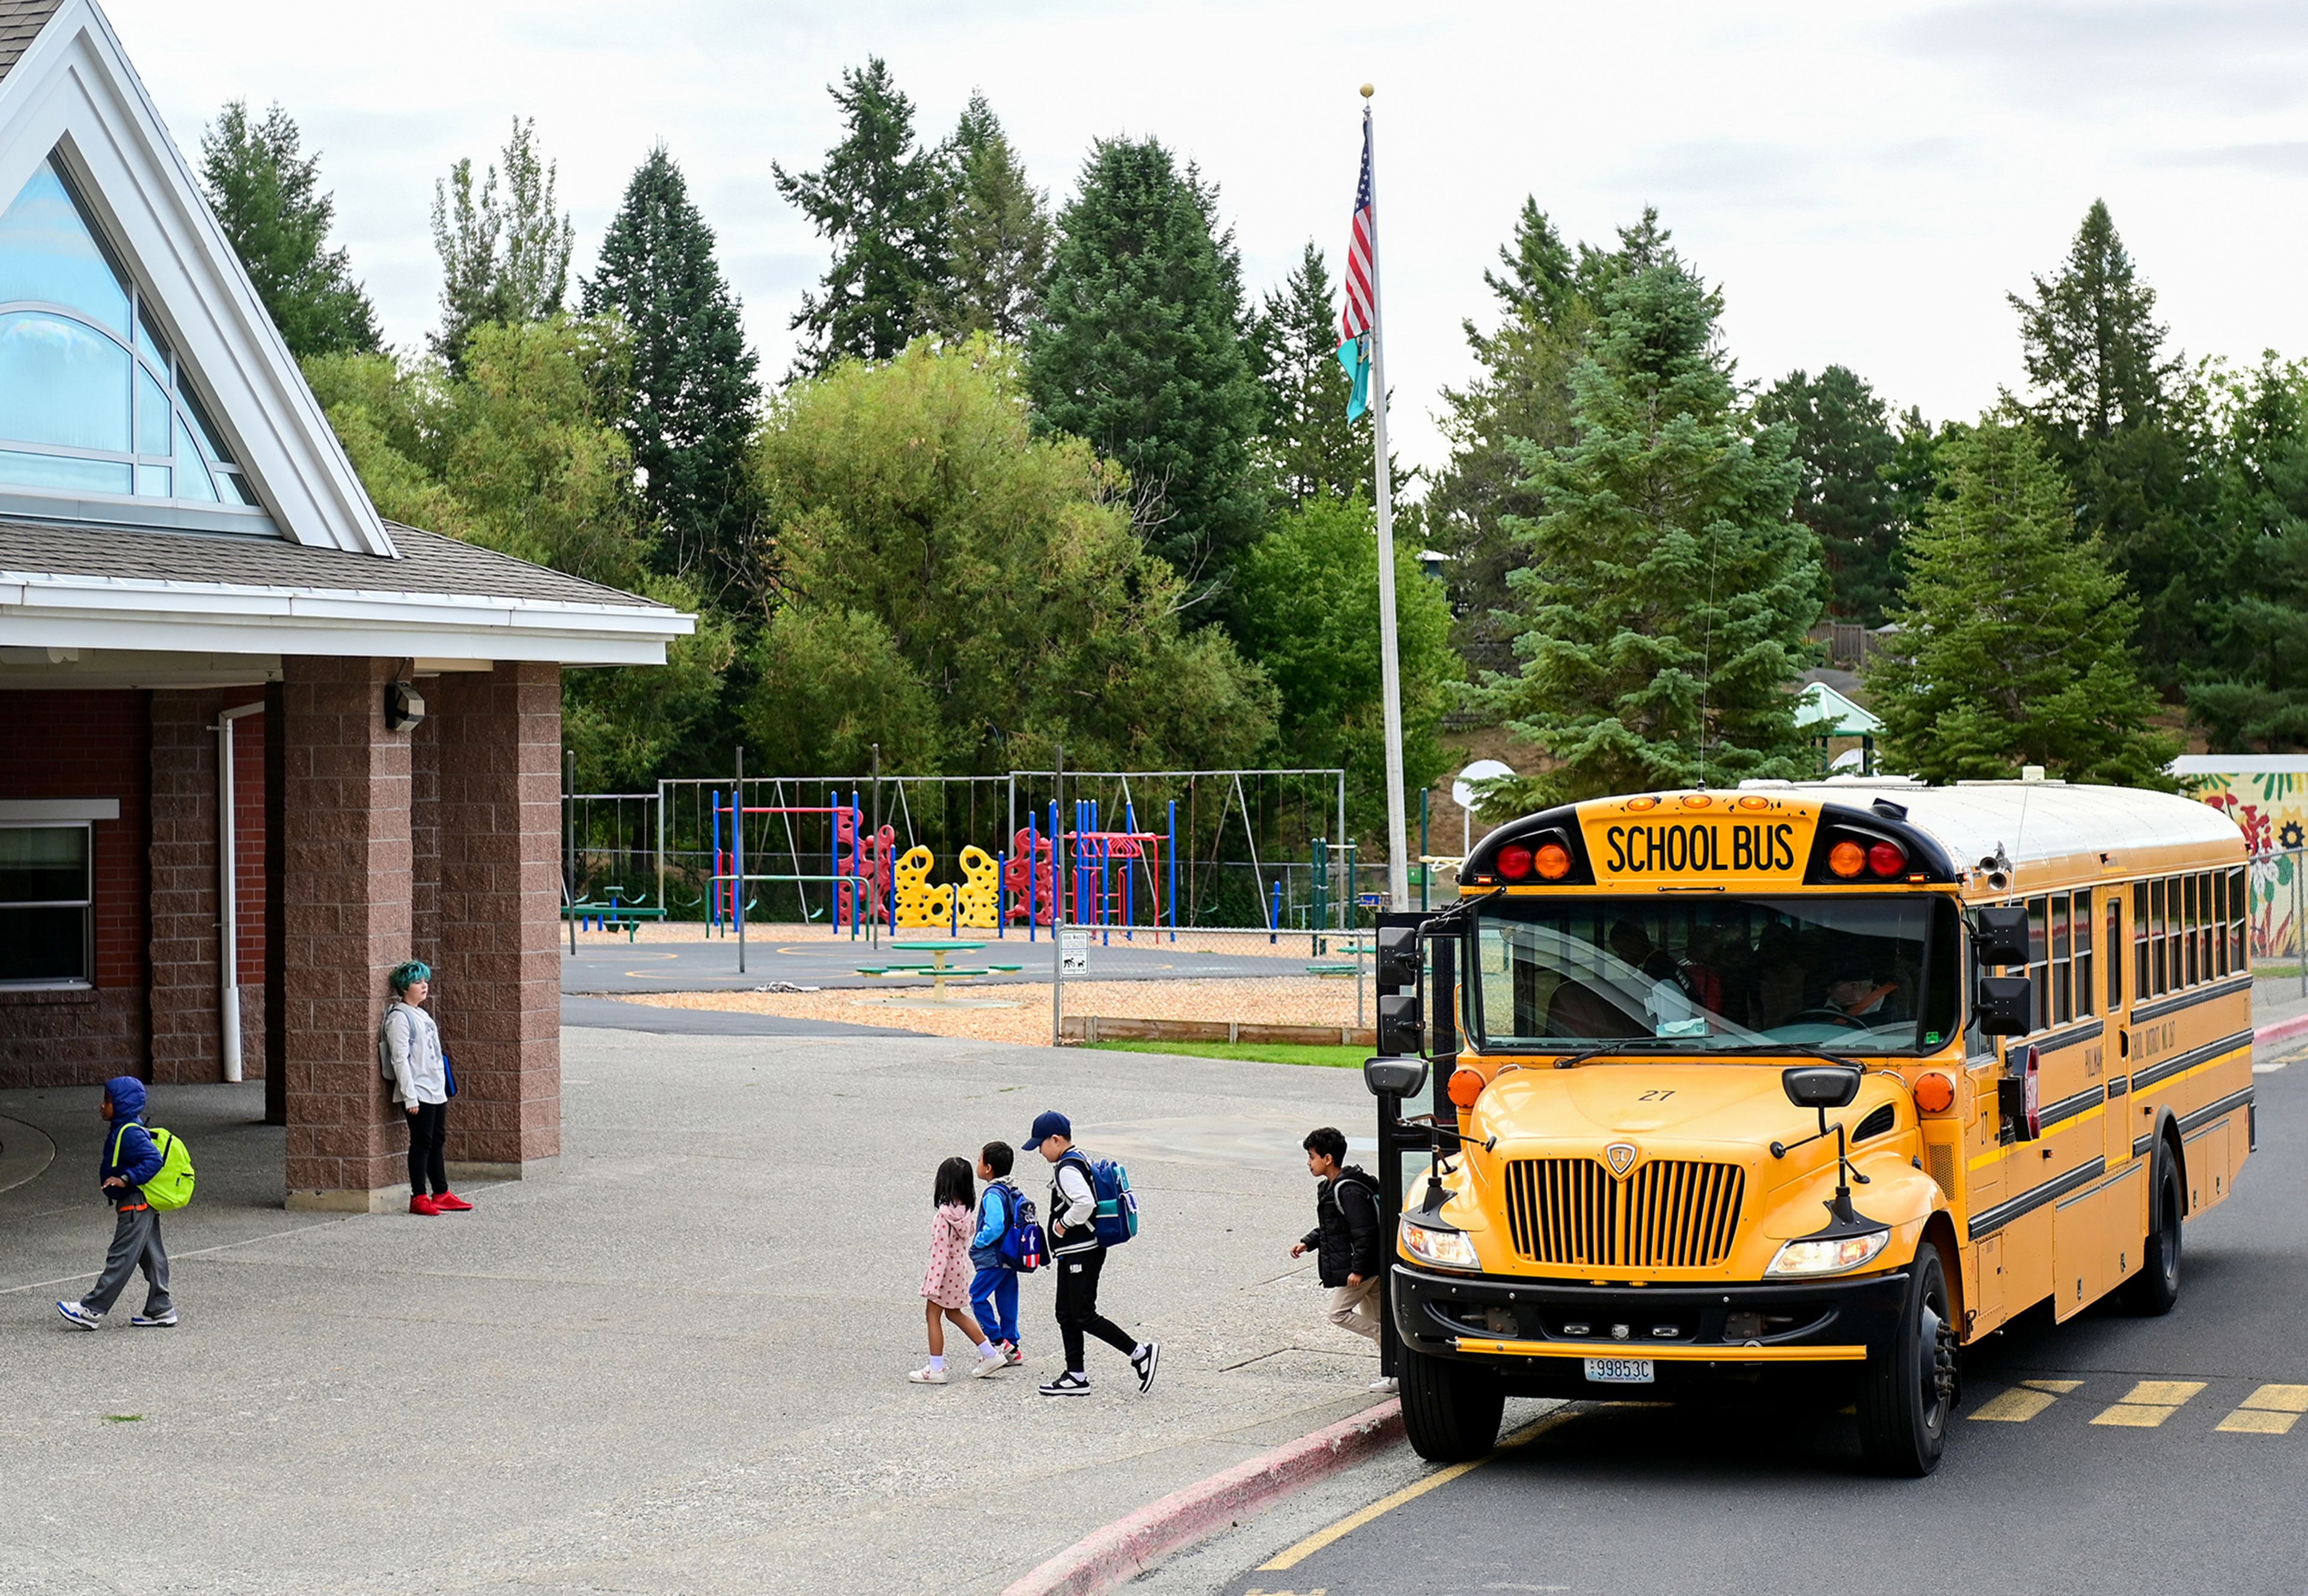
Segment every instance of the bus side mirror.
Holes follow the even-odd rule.
[[[1374,1097],[1412,1098],[1422,1090],[1427,1079],[1428,1063],[1421,1057],[1378,1056],[1368,1059],[1363,1068],[1366,1086]]]
[[[2009,977],[1982,976],[1977,993],[1977,1021],[1980,1030],[1987,1035],[2024,1035],[2034,1028],[2032,981],[2025,976]]]
[[[1798,1108],[1839,1109],[1848,1106],[1856,1097],[1863,1078],[1857,1069],[1829,1065],[1791,1067],[1782,1072],[1783,1089],[1790,1103]]]
[[[2029,961],[2029,931],[2028,912],[2023,905],[1986,906],[1976,910],[1974,934],[1975,949],[1980,965],[1989,967],[2025,966]]]

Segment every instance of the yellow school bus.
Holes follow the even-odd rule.
[[[1842,779],[1614,797],[1541,811],[1498,828],[1465,862],[1460,904],[1425,926],[1437,988],[1434,1168],[1403,1195],[1389,1295],[1408,1436],[1429,1459],[1468,1459],[1492,1445],[1507,1394],[1670,1398],[1786,1381],[1852,1390],[1864,1456],[1882,1472],[1918,1476],[1936,1466],[1959,1394],[1959,1349],[2039,1304],[2063,1320],[2114,1291],[2143,1314],[2168,1311],[2179,1293],[2183,1220],[2223,1201],[2255,1141],[2243,840],[2214,809],[2167,794],[2042,781],[1923,785]],[[1404,1061],[1372,1060],[1374,1092],[1416,1092]]]

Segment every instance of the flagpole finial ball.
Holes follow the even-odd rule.
[[[1374,93],[1374,85],[1365,82],[1360,87],[1360,93],[1363,98],[1367,99],[1372,98]]]

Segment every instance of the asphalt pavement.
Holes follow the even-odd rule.
[[[2063,1326],[2028,1318],[1966,1352],[1964,1400],[1941,1468],[1926,1480],[1886,1480],[1863,1472],[1849,1417],[1829,1407],[1695,1409],[1629,1402],[1516,1406],[1507,1423],[1511,1444],[1466,1472],[1437,1472],[1402,1458],[1352,1473],[1163,1570],[1143,1585],[1144,1596],[1522,1592],[1847,1592],[1861,1591],[2299,1592],[2308,1581],[2308,1048],[2266,1056],[2259,1066],[2261,1145],[2227,1202],[2186,1226],[2182,1303],[2166,1318],[2137,1318],[2105,1303]]]

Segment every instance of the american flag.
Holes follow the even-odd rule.
[[[1365,107],[1361,165],[1344,279],[1344,293],[1339,324],[1341,341],[1336,355],[1352,383],[1347,418],[1351,422],[1360,418],[1367,407],[1372,360],[1371,342],[1375,326],[1375,226],[1371,121]]]
[[[1361,338],[1371,330],[1374,320],[1374,257],[1375,229],[1371,126],[1366,109],[1360,168],[1344,281],[1344,300],[1340,318],[1341,342]]]

